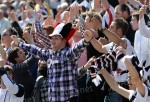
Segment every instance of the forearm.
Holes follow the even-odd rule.
[[[109,9],[109,5],[110,6],[108,1],[106,0],[101,0],[103,5],[105,8],[105,9]],[[99,1],[100,0],[98,0],[98,1]]]
[[[130,94],[130,92],[122,87],[116,82],[114,78],[112,78],[112,76],[105,70],[107,69],[101,69],[101,71],[100,71],[103,76],[108,84],[111,88],[113,90],[125,97],[128,98]]]
[[[113,42],[119,46],[122,42],[123,45],[125,43],[124,40],[122,40],[119,36],[112,32],[107,29],[106,28],[103,32],[111,42]]]
[[[100,8],[101,10],[101,4],[99,0],[94,0],[94,7],[91,9],[95,9],[93,10],[98,11]]]
[[[85,47],[90,43],[88,42],[86,42],[85,39],[81,39],[81,40],[77,42],[74,46],[72,46],[66,54],[67,54],[68,58],[72,60],[73,57],[75,61],[76,60],[77,60],[83,51]]]
[[[131,64],[131,61],[130,63],[128,59],[125,59],[125,63],[130,73],[131,77],[131,78],[133,81],[133,82],[142,96],[146,95],[145,94],[145,89],[143,84],[141,80],[140,79],[139,75],[136,69],[137,68],[133,68],[135,67]]]
[[[103,53],[107,53],[107,52],[103,47],[101,43],[99,42],[94,38],[91,40],[92,47],[93,46],[98,52]]]
[[[50,51],[49,53],[49,50],[43,49],[38,47],[34,45],[26,44],[22,42],[19,42],[18,46],[24,50],[32,54],[41,58],[42,58],[46,59],[49,55]]]

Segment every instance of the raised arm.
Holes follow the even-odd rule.
[[[105,49],[102,44],[97,40],[94,38],[91,40],[92,47],[93,46],[98,52],[103,53],[107,53],[106,47]]]
[[[23,43],[25,42],[19,42],[18,38],[14,35],[12,36],[11,37],[15,43],[17,45],[24,50],[40,58],[42,58],[46,60],[48,60],[46,59],[50,56],[48,55],[52,53],[53,52],[49,49],[50,50],[46,49],[43,49],[38,47],[34,45],[28,44]]]
[[[18,97],[22,97],[24,94],[24,87],[21,85],[17,85],[14,83],[13,82],[8,76],[5,72],[4,74],[2,74],[1,78],[4,83],[4,84],[10,93],[11,93],[17,96]],[[1,73],[1,72],[0,71],[0,73]]]
[[[116,82],[114,78],[112,78],[112,76],[108,73],[106,69],[102,68],[101,71],[100,71],[103,76],[108,84],[111,88],[112,89],[126,98],[129,99],[129,95],[133,92],[132,90],[128,90],[122,87]]]
[[[9,92],[17,96],[18,97],[22,97],[24,94],[24,90],[23,86],[19,85],[16,85],[10,78],[6,72],[3,67],[4,65],[4,60],[2,60],[4,59],[0,60],[0,74],[3,84],[5,85]]]
[[[105,8],[105,9],[109,9],[110,6],[108,0],[101,0],[102,3]],[[100,0],[96,0],[98,1]]]
[[[141,34],[146,37],[150,38],[150,27],[149,29],[145,22],[144,15],[145,13],[146,15],[146,12],[147,6],[142,6],[140,9],[139,23],[139,28],[140,34]]]
[[[86,72],[91,66],[95,59],[95,57],[91,57],[93,58],[90,58],[88,62],[83,66],[79,68],[78,69],[78,77],[80,77],[84,74],[86,73]]]
[[[92,19],[93,23],[97,23],[95,27],[101,31],[106,35],[109,40],[109,41],[113,42],[118,45],[123,44],[124,45],[125,41],[120,38],[119,36],[114,33],[110,31],[106,28],[104,28],[103,30],[102,25],[99,21],[98,23],[98,19],[96,17],[92,17],[94,18]],[[126,48],[126,46],[124,46],[122,47]]]
[[[136,87],[141,95],[141,96],[145,96],[145,88],[141,80],[140,79],[139,75],[136,69],[135,68],[127,58],[125,59],[125,63],[129,71],[131,76],[131,80],[133,80],[133,83]]]
[[[93,38],[93,37],[90,31],[86,30],[85,29],[84,38],[85,39],[82,39],[69,49],[69,51],[65,54],[67,55],[69,59],[73,60],[74,58],[75,61],[78,60],[79,56],[80,56],[84,49],[89,43]]]

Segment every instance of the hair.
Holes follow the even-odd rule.
[[[54,27],[50,25],[46,25],[48,26],[44,26],[43,29],[44,31],[45,29],[47,35],[48,37],[51,33],[52,35],[53,30],[54,32]]]
[[[11,49],[8,54],[8,61],[14,64],[15,64],[18,62],[14,59],[20,56],[18,56],[18,51],[21,50],[17,47],[16,47],[12,49]]]
[[[93,11],[95,10],[89,10],[91,11],[87,11],[86,15],[89,16],[90,22],[94,16],[95,17],[100,21],[98,22],[102,23],[102,19],[101,15],[97,12]]]
[[[39,69],[38,67],[39,74],[45,77],[46,79],[47,77],[47,64],[46,63],[42,61],[42,62],[39,63]]]
[[[18,35],[17,31],[13,28],[7,28],[9,29],[5,29],[2,33],[4,33],[9,32],[10,37],[12,35]],[[2,35],[3,35],[4,34],[2,34]]]
[[[116,30],[117,29],[121,28],[122,30],[123,35],[125,35],[127,31],[129,26],[128,25],[127,20],[126,22],[123,18],[119,18],[112,21],[115,22],[116,26]]]
[[[125,12],[126,11],[130,17],[130,11],[129,7],[125,4],[120,4],[115,7],[119,7],[122,12]]]
[[[136,11],[138,12],[134,12],[132,15],[132,17],[136,17],[137,21],[139,21],[139,18],[140,12]],[[146,25],[148,25],[149,17],[145,14],[144,13],[144,18]]]

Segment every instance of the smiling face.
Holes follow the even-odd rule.
[[[51,48],[55,51],[57,51],[64,47],[65,47],[66,41],[65,39],[58,35],[55,35],[50,37],[51,43]]]
[[[24,51],[21,49],[17,51],[17,53],[18,57],[14,59],[18,62],[22,62],[26,60],[26,56]]]

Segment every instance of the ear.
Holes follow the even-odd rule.
[[[118,37],[123,37],[123,33],[121,28],[120,28],[118,29],[117,30],[117,34],[120,36]]]
[[[17,63],[19,58],[18,59],[18,57],[13,59],[16,61]]]

